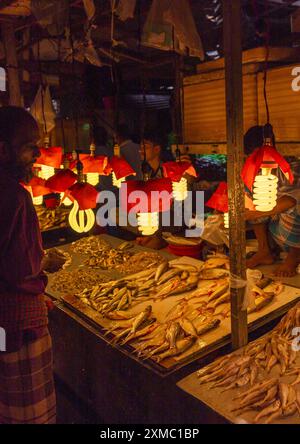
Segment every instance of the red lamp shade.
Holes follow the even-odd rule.
[[[130,212],[128,211],[145,212],[145,213],[152,212],[162,212],[170,210],[172,199],[172,183],[170,179],[166,178],[154,179],[146,182],[142,181],[129,181],[122,184],[120,192],[120,196],[121,208],[125,211]],[[158,197],[157,192],[162,192],[165,191],[159,198]],[[134,196],[130,200],[130,194],[135,192]],[[152,192],[155,193],[151,199]],[[140,197],[138,196],[140,191]]]
[[[88,173],[99,173],[97,174],[102,175],[106,174],[104,172],[108,163],[108,158],[104,156],[92,156],[89,154],[80,154],[79,157],[83,165],[83,171],[85,174]]]
[[[117,180],[127,177],[127,176],[136,175],[136,173],[132,168],[126,161],[126,160],[121,157],[115,156],[113,156],[109,161],[109,165],[115,174]]]
[[[27,185],[25,189],[31,188],[32,193],[33,197],[43,196],[49,194],[53,192],[51,188],[49,187],[48,186],[45,180],[38,177],[34,176]]]
[[[255,149],[253,153],[248,157],[244,165],[241,175],[244,182],[250,191],[252,191],[255,178],[257,175],[261,167],[272,168],[280,167],[281,170],[285,175],[292,185],[294,178],[290,166],[286,160],[282,157],[275,147],[267,145],[262,146],[262,147]]]
[[[70,196],[77,201],[79,206],[80,210],[86,210],[91,209],[96,207],[97,201],[98,191],[91,185],[87,183],[77,183],[72,186],[69,189]]]
[[[77,175],[74,173],[69,169],[64,169],[66,170],[61,170],[57,172],[54,176],[50,177],[46,182],[46,185],[56,192],[64,192],[73,185],[74,185],[77,180]]]
[[[47,148],[39,148],[41,154],[39,158],[37,159],[36,164],[41,165],[49,166],[55,168],[59,168],[62,163],[63,155],[63,149],[60,147],[51,147]]]
[[[206,207],[207,206],[221,212],[226,213],[228,212],[228,190],[227,183],[225,182],[221,182],[218,187],[214,194],[211,197],[206,203]]]
[[[53,209],[59,206],[60,202],[60,201],[57,197],[53,197],[53,195],[45,198],[44,197],[44,201],[46,208],[49,208]]]
[[[162,165],[163,171],[164,176],[169,178],[170,179],[174,182],[179,182],[183,176],[184,174],[188,174],[192,176],[197,177],[196,171],[190,162],[181,162],[169,161],[171,162],[167,162]]]

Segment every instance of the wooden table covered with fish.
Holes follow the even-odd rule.
[[[243,348],[222,357],[186,377],[178,383],[178,387],[199,401],[198,411],[201,405],[205,405],[233,423],[256,423],[300,424],[300,338],[299,334],[300,316],[300,303],[297,303],[270,332],[250,343]]]
[[[230,311],[228,258],[223,255],[214,255],[204,262],[185,257],[175,258],[167,254],[138,248],[130,248],[119,240],[104,235],[90,238],[84,238],[62,249],[62,254],[68,255],[67,266],[64,270],[49,276],[48,294],[57,298],[56,307],[51,316],[51,327],[54,343],[56,375],[91,409],[97,412],[104,421],[129,422],[162,422],[161,411],[165,412],[165,422],[193,421],[181,407],[184,394],[174,386],[178,380],[200,365],[204,365],[219,354],[230,342]],[[263,277],[253,287],[254,303],[248,313],[249,331],[254,331],[282,315],[300,299],[300,290]],[[110,412],[110,404],[118,405],[119,409]],[[169,403],[178,404],[178,409],[170,409]],[[117,397],[111,404],[109,396]],[[64,341],[59,340],[63,333]],[[195,415],[196,423],[200,419]]]

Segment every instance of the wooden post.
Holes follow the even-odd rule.
[[[223,0],[224,34],[225,72],[226,102],[227,136],[227,169],[229,208],[229,233],[230,263],[231,274],[235,275],[244,280],[246,279],[246,261],[245,257],[246,247],[244,213],[244,185],[241,178],[241,170],[244,162],[243,139],[243,103],[242,70],[241,25],[241,0],[228,1]],[[232,346],[236,349],[246,344],[248,340],[247,319],[247,310],[241,311],[245,288],[237,289],[231,288],[231,314]]]
[[[23,104],[20,87],[20,81],[18,67],[18,63],[16,47],[15,33],[13,23],[3,22],[1,29],[2,31],[5,50],[8,79],[9,95],[9,105],[22,106]]]

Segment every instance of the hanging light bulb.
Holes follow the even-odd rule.
[[[261,175],[257,175],[254,182],[253,189],[253,203],[257,211],[265,212],[270,211],[276,206],[277,201],[277,197],[278,179],[275,175],[271,174],[272,169],[263,167],[261,169]]]
[[[122,179],[117,179],[117,178],[114,172],[112,172],[112,180],[113,186],[118,187],[116,188],[121,188],[121,183],[125,181],[125,177],[120,178]]]
[[[33,203],[35,206],[39,206],[43,204],[43,196],[41,196],[33,197],[33,195],[32,195],[32,199]]]
[[[152,235],[158,230],[159,226],[159,216],[158,212],[153,212],[149,213],[139,213],[137,214],[138,226],[138,230],[142,232],[140,233],[145,236],[149,236]]]
[[[172,184],[173,196],[176,201],[183,201],[186,199],[188,194],[187,181],[183,176],[179,182],[172,182]]]
[[[87,173],[87,183],[92,184],[90,185],[96,186],[99,182],[99,174],[97,173]],[[91,143],[90,148],[90,155],[91,157],[95,157],[95,153],[96,147],[94,143]]]
[[[42,165],[41,166],[40,177],[43,179],[47,180],[55,174],[55,168],[50,166]]]
[[[95,215],[92,209],[96,204],[96,198],[98,194],[94,187],[89,184],[85,183],[84,179],[83,170],[83,166],[82,162],[78,159],[77,164],[78,178],[78,182],[68,189],[74,199],[74,203],[73,207],[70,212],[69,217],[69,224],[73,230],[79,233],[85,233],[91,230],[94,225],[95,221]],[[86,209],[79,209],[84,205]],[[78,201],[81,201],[80,206]],[[86,203],[88,200],[88,206]]]
[[[229,229],[229,213],[227,212],[225,213],[224,214],[224,225],[225,229]]]
[[[61,194],[60,192],[60,196],[61,204],[62,202],[64,206],[70,206],[74,203],[72,201],[69,197],[65,197],[64,198],[65,194],[63,191]]]
[[[242,171],[242,177],[244,182],[250,191],[253,191],[253,203],[256,211],[266,212],[270,211],[276,206],[277,200],[278,177],[272,174],[272,170],[279,167],[291,184],[293,183],[294,179],[290,166],[286,160],[278,153],[272,142],[274,138],[272,126],[269,123],[264,126],[264,145],[258,148],[247,158]]]
[[[94,225],[95,221],[95,215],[92,209],[85,210],[81,210],[80,211],[79,206],[77,201],[74,201],[74,205],[69,214],[69,219],[68,217],[69,223],[70,225],[73,230],[79,233],[85,233],[91,230]]]

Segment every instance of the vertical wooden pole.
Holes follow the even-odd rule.
[[[22,106],[23,103],[21,94],[19,73],[18,68],[18,61],[17,56],[15,34],[14,27],[12,23],[4,22],[1,27],[3,36],[6,57],[7,71],[8,76],[9,98],[9,105]]]
[[[243,103],[242,70],[241,25],[241,0],[227,1],[229,0],[223,0],[224,36],[225,70],[226,104],[227,134],[227,170],[229,206],[229,229],[230,265],[231,273],[244,280],[246,279],[246,263],[245,254],[246,250],[244,212],[244,185],[241,179],[241,170],[244,162],[243,139]],[[247,310],[241,311],[245,288],[237,289],[231,288],[231,314],[232,344],[234,349],[238,348],[246,344],[248,340],[247,319]]]

